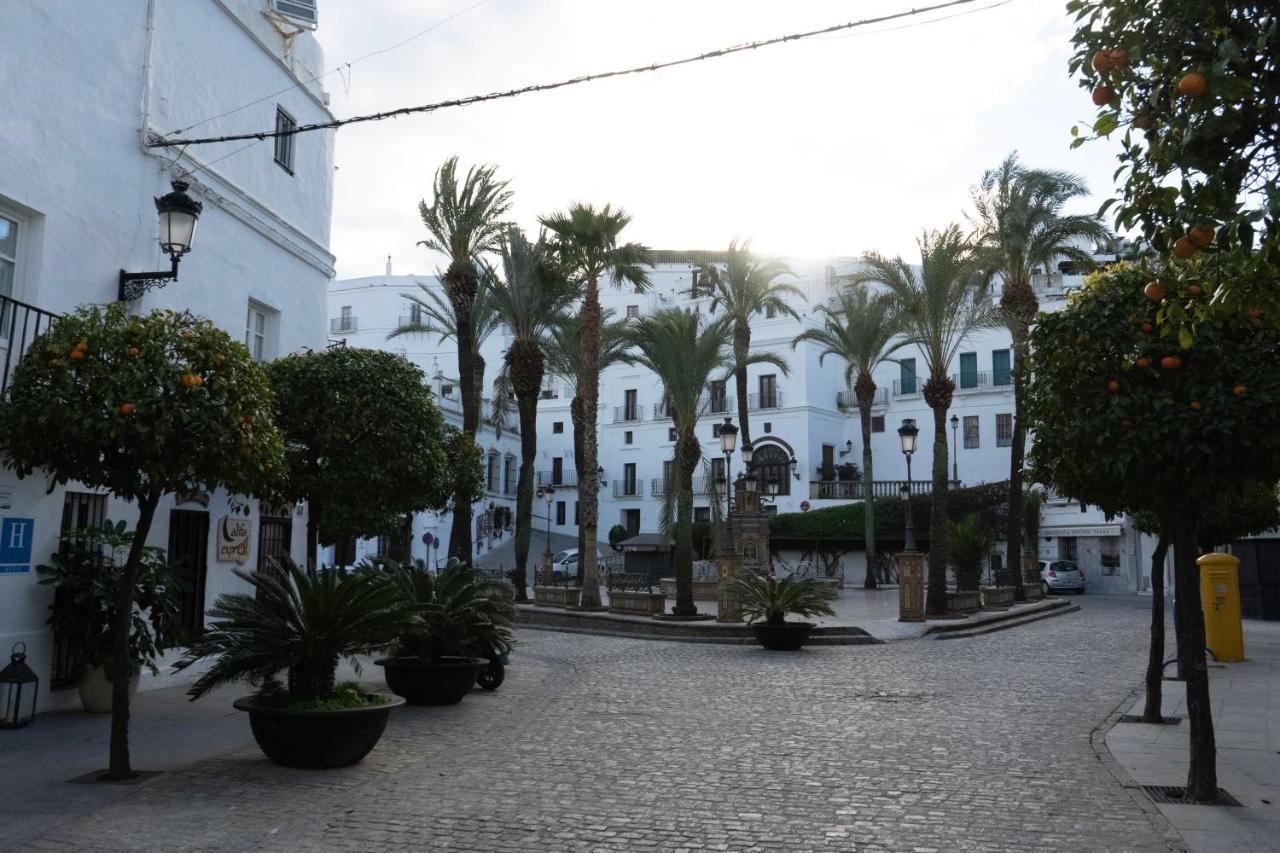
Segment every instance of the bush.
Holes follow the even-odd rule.
[[[627,530],[624,526],[617,524],[610,529],[608,535],[608,540],[610,545],[615,551],[620,550],[620,543],[630,537]]]
[[[823,539],[839,540],[859,545],[865,543],[863,512],[863,502],[859,501],[802,513],[786,513],[778,515],[771,523],[771,536],[776,539],[793,539],[803,541]],[[977,514],[993,535],[1002,536],[1005,530],[1007,482],[1000,482],[949,491],[949,519],[959,520],[970,514]],[[902,500],[895,498],[875,498],[875,529],[877,539],[900,539],[903,535],[905,518]],[[912,497],[913,519],[918,538],[927,541],[933,501],[926,495]]]
[[[817,579],[788,576],[778,580],[771,576],[744,574],[734,579],[731,590],[738,599],[749,625],[763,618],[768,625],[784,625],[786,614],[795,614],[802,617],[820,616],[835,616],[834,612],[828,603],[836,594],[830,587]]]

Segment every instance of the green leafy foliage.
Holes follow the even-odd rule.
[[[255,698],[255,704],[262,707],[275,707],[298,711],[319,711],[348,710],[387,705],[393,698],[385,693],[366,693],[357,682],[342,682],[337,684],[331,696],[321,699],[291,700],[287,692],[282,689],[277,682],[266,682]]]
[[[214,620],[207,631],[195,641],[175,667],[181,670],[207,658],[213,664],[187,691],[193,700],[224,684],[244,679],[255,685],[269,685],[267,695],[279,694],[278,675],[287,672],[286,692],[290,703],[333,699],[336,691],[335,674],[339,660],[345,657],[359,671],[355,657],[391,646],[410,623],[413,611],[396,598],[389,586],[367,572],[347,573],[339,569],[303,569],[288,560],[254,573],[233,570],[236,575],[253,586],[253,593],[222,594],[208,613]]]
[[[1260,482],[1242,482],[1236,487],[1207,500],[1197,528],[1199,543],[1202,548],[1208,550],[1280,527],[1280,505],[1275,484]],[[1150,511],[1139,511],[1132,516],[1134,527],[1145,533],[1156,535],[1160,533],[1160,518]]]
[[[445,508],[452,489],[451,473],[473,463],[479,478],[479,453],[468,455],[460,448],[474,444],[449,435],[420,370],[401,356],[371,349],[337,347],[323,351],[289,355],[269,365],[270,380],[277,390],[277,422],[288,440],[286,493],[290,499],[307,499],[323,542],[374,535],[396,529],[406,512]]]
[[[857,546],[865,541],[864,502],[858,501],[810,511],[780,514],[771,521],[771,536],[775,539],[790,539],[804,542],[817,539],[841,540]],[[953,490],[949,493],[948,519],[958,520],[970,514],[977,514],[989,530],[998,535],[1003,535],[1008,485],[1004,481]],[[875,498],[875,536],[879,539],[902,539],[905,521],[903,502],[896,498]],[[913,518],[918,537],[926,536],[931,524],[932,504],[928,495],[912,497]]]
[[[1029,384],[1027,412],[1034,435],[1031,458],[1036,480],[1111,514],[1146,509],[1165,517],[1174,507],[1206,509],[1217,496],[1238,489],[1242,472],[1259,481],[1274,482],[1280,477],[1280,332],[1266,325],[1237,322],[1237,318],[1210,316],[1197,322],[1194,344],[1186,348],[1178,340],[1143,332],[1143,323],[1153,323],[1164,308],[1142,292],[1154,273],[1127,263],[1091,276],[1082,292],[1061,312],[1041,316],[1033,333],[1034,371]]]
[[[42,583],[58,589],[48,622],[61,643],[65,644],[78,675],[85,668],[106,666],[110,660],[112,622],[116,612],[125,559],[134,537],[123,522],[106,521],[99,527],[68,531],[61,538],[61,548],[50,557],[50,564],[35,567]],[[185,640],[181,616],[182,579],[178,567],[169,565],[164,549],[146,546],[142,551],[135,589],[129,641],[129,656],[135,666],[148,668],[158,675],[155,660],[167,650],[178,647]]]
[[[801,617],[834,616],[834,612],[828,602],[836,597],[835,591],[828,585],[814,578],[802,578],[788,576],[778,579],[770,575],[759,575],[747,573],[733,579],[730,591],[739,601],[749,625],[763,618],[768,625],[784,624],[786,615],[793,614]]]
[[[609,530],[608,537],[609,544],[615,551],[620,549],[621,542],[630,537],[626,528],[620,524],[616,524]]]
[[[978,589],[984,563],[995,545],[995,537],[987,527],[979,515],[971,513],[951,524],[950,558],[955,572],[957,591],[972,591]]]
[[[270,494],[283,474],[283,443],[272,419],[273,397],[266,376],[244,347],[215,326],[188,313],[161,311],[132,317],[120,303],[109,306],[87,306],[55,321],[19,361],[10,385],[8,401],[0,405],[0,448],[21,477],[43,467],[60,483],[76,481],[132,500],[174,491],[224,486],[234,493]]]

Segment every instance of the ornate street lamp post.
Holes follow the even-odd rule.
[[[959,423],[959,417],[953,413],[950,422],[953,433],[953,446],[952,451],[953,473],[952,480],[957,483],[959,482],[958,475],[958,455],[957,430]]]
[[[169,280],[177,280],[179,260],[192,248],[197,222],[202,210],[202,203],[188,196],[189,183],[181,180],[171,181],[172,191],[154,200],[159,222],[159,240],[162,250],[171,256],[171,270],[133,273],[120,270],[118,297],[120,301],[135,301],[150,289],[162,287]]]
[[[726,416],[723,423],[720,427],[719,435],[721,448],[725,463],[726,505],[726,514],[733,509],[732,481],[731,476],[731,457],[736,447],[738,428],[732,423],[731,418]]]
[[[918,429],[913,419],[905,419],[898,431],[902,451],[907,459],[907,480],[900,488],[899,493],[904,502],[905,527],[904,538],[904,551],[898,555],[900,611],[899,621],[907,622],[924,621],[923,556],[917,550],[911,501],[912,493],[911,459],[917,448]]]
[[[538,489],[536,496],[544,500],[546,513],[546,544],[543,559],[544,584],[550,585],[552,581],[552,559],[553,555],[550,546],[551,506],[554,499],[555,488],[549,485]]]

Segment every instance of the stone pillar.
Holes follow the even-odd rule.
[[[741,604],[737,597],[730,592],[731,584],[741,573],[741,563],[738,555],[731,552],[720,557],[718,561],[719,575],[719,595],[716,621],[726,623],[737,623],[743,621]]]
[[[900,604],[899,622],[925,622],[924,603],[924,555],[917,551],[903,551],[897,557]]]

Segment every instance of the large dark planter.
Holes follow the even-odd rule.
[[[454,704],[461,701],[476,683],[482,661],[473,658],[445,657],[440,664],[427,663],[416,657],[393,657],[375,661],[375,665],[383,666],[387,684],[391,691],[413,705],[439,705]]]
[[[780,625],[772,625],[758,621],[751,626],[757,640],[766,650],[793,651],[801,649],[814,625],[813,623],[786,622]]]
[[[250,696],[234,701],[234,707],[249,714],[252,733],[259,746],[271,761],[284,766],[308,769],[322,769],[348,766],[357,763],[372,750],[384,732],[391,709],[404,704],[404,699],[392,699],[386,704],[364,708],[333,710],[298,710],[258,705],[255,697]]]

